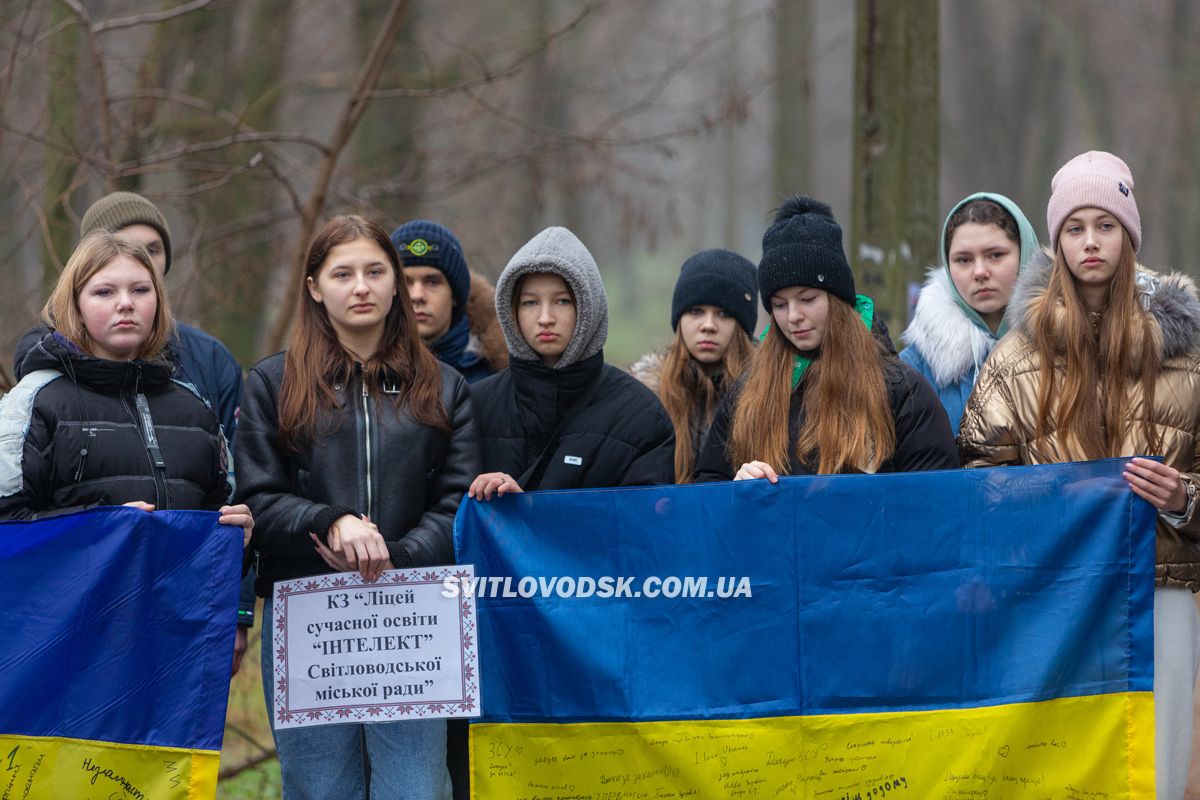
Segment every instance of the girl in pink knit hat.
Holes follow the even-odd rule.
[[[1196,513],[1200,466],[1200,306],[1192,280],[1180,274],[1158,275],[1138,265],[1135,255],[1141,244],[1141,225],[1131,172],[1125,162],[1110,153],[1094,151],[1073,158],[1054,175],[1046,216],[1053,253],[1040,253],[1020,275],[1009,306],[1010,333],[995,347],[982,371],[961,423],[959,445],[965,466],[1050,463],[1137,455],[1126,465],[1125,478],[1132,491],[1158,509],[1154,622],[1157,797],[1183,798],[1189,768],[1192,727],[1192,695],[1200,653],[1200,620],[1191,593],[1200,590],[1200,513]]]

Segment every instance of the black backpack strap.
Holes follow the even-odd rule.
[[[551,434],[546,445],[535,460],[517,481],[524,491],[533,491],[538,489],[551,456],[556,452],[563,432],[591,402],[611,367],[604,363],[596,376],[563,416]]]

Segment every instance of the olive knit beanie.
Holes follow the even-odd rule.
[[[136,224],[145,224],[157,230],[163,241],[166,260],[164,272],[169,271],[172,261],[172,249],[170,232],[165,218],[155,205],[139,194],[123,191],[119,191],[106,195],[95,202],[83,216],[80,227],[80,238],[96,230],[105,230],[115,233],[128,226]]]

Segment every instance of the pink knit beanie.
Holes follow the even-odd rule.
[[[1079,208],[1098,208],[1115,216],[1128,233],[1135,253],[1141,248],[1141,224],[1139,211],[1133,193],[1134,184],[1130,169],[1120,158],[1104,151],[1089,151],[1072,159],[1059,169],[1051,183],[1051,195],[1046,212],[1051,245],[1056,246],[1061,227],[1068,216]]]

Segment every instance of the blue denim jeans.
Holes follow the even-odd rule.
[[[370,800],[450,800],[451,786],[446,764],[446,726],[444,720],[408,720],[396,722],[336,724],[279,730],[275,730],[273,710],[273,656],[271,642],[272,620],[271,599],[267,598],[261,620],[262,641],[262,672],[267,711],[281,768],[283,800],[357,800],[365,798],[364,747],[371,766]]]

